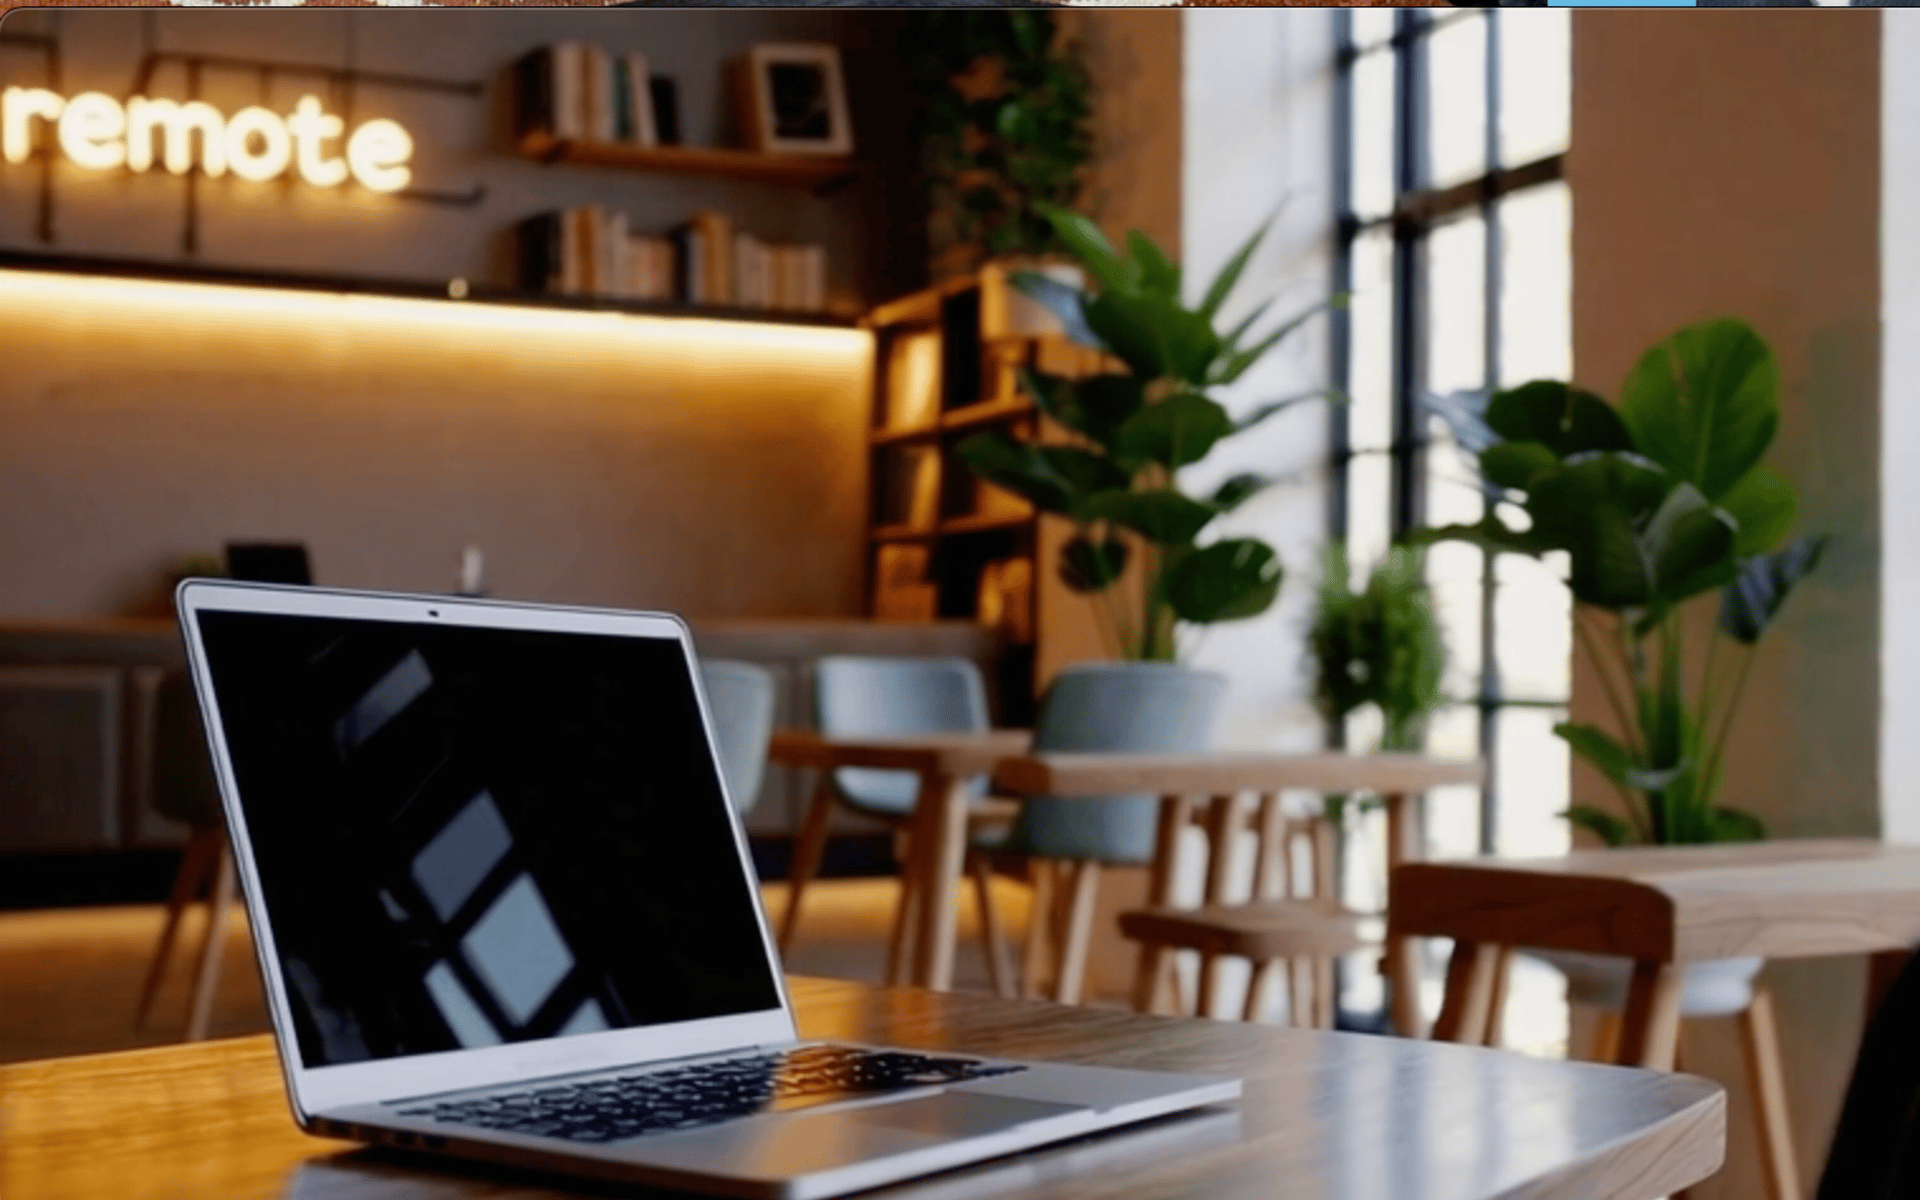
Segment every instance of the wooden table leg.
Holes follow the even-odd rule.
[[[1419,1004],[1419,942],[1406,936],[1391,936],[1385,943],[1384,968],[1389,994],[1390,1015],[1395,1031],[1402,1036],[1418,1038],[1424,1035],[1424,1021]],[[1417,824],[1413,797],[1402,792],[1386,796],[1388,880],[1395,866],[1421,858],[1416,842]]]
[[[1191,819],[1191,800],[1186,796],[1168,795],[1161,798],[1154,856],[1150,866],[1147,904],[1151,907],[1167,907],[1173,902],[1180,834]],[[1134,1009],[1147,1013],[1165,1011],[1161,1006],[1171,959],[1166,948],[1143,943],[1137,962],[1133,999]]]
[[[1620,1065],[1637,1066],[1672,1071],[1677,1047],[1680,1005],[1685,970],[1680,964],[1640,960],[1635,962],[1626,1009],[1623,1017],[1617,1061]]]
[[[1765,987],[1756,987],[1750,1005],[1739,1017],[1743,1050],[1758,1121],[1763,1172],[1766,1182],[1768,1200],[1800,1200],[1799,1176],[1792,1139],[1774,1010],[1770,993]]]
[[[1432,1039],[1476,1045],[1485,1043],[1491,1016],[1490,1012],[1501,948],[1490,944],[1456,940],[1449,964],[1444,1001],[1431,1033]]]
[[[944,991],[951,988],[957,925],[957,892],[962,879],[967,837],[967,819],[971,797],[968,779],[934,775],[922,789],[917,837],[924,839],[918,865],[923,876],[913,981],[916,985]]]

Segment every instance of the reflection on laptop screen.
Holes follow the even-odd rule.
[[[669,639],[205,611],[197,618],[304,1062],[312,1067],[772,1009],[780,1000],[680,644]]]

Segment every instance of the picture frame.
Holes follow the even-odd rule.
[[[853,152],[853,140],[839,47],[829,44],[801,43],[763,43],[753,47],[735,69],[741,122],[749,149],[766,153],[844,156]]]

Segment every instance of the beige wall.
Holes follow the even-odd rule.
[[[1094,86],[1094,134],[1096,159],[1088,172],[1079,205],[1117,243],[1130,229],[1140,229],[1176,258],[1181,254],[1182,137],[1182,28],[1179,10],[1110,10],[1065,10],[1058,14],[1060,36],[1081,46]],[[1040,641],[1036,672],[1042,687],[1064,665],[1114,656],[1101,634],[1094,602],[1061,585],[1051,566],[1073,531],[1064,519],[1045,517],[1040,525]]]
[[[1608,11],[1575,15],[1572,153],[1575,371],[1581,382],[1611,396],[1641,350],[1682,324],[1722,315],[1745,317],[1773,344],[1781,363],[1783,421],[1769,460],[1801,489],[1801,529],[1836,535],[1819,577],[1796,598],[1763,647],[1731,746],[1724,800],[1760,813],[1777,836],[1877,833],[1878,627],[1878,393],[1879,13],[1766,12],[1685,15]],[[1811,1178],[1821,1165],[1858,1039],[1861,965],[1838,962],[1773,965],[1766,973],[1782,997],[1786,1062],[1803,1170]],[[1697,1196],[1749,1196],[1761,1193],[1743,1089],[1734,1087],[1728,1168]],[[1689,1066],[1734,1084],[1738,1061],[1731,1031],[1714,1022],[1688,1044]],[[1577,662],[1574,706],[1580,719],[1606,721],[1595,678]],[[1605,804],[1604,789],[1582,768],[1576,771],[1576,798]]]
[[[859,609],[867,336],[854,331],[651,321],[594,315],[127,284],[0,271],[0,616],[103,616],[152,606],[169,562],[240,537],[306,540],[321,582],[348,586],[451,590],[462,545],[482,548],[491,592],[515,598],[668,608],[706,617],[855,615]]]

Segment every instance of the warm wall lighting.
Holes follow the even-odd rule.
[[[194,167],[196,143],[200,170],[214,178],[229,172],[254,182],[268,182],[292,169],[307,183],[322,188],[337,186],[350,177],[373,192],[395,192],[411,183],[412,137],[400,124],[383,118],[366,121],[345,138],[344,159],[334,146],[346,132],[342,118],[325,112],[317,96],[303,96],[287,117],[254,105],[225,118],[212,105],[135,96],[124,103],[97,91],[65,99],[48,89],[9,87],[0,93],[0,158],[14,165],[28,160],[34,146],[36,121],[50,127],[61,152],[75,165],[95,171],[126,167],[142,173],[154,165],[156,140],[164,145],[161,161],[169,173],[182,176]]]
[[[520,341],[528,337],[547,337],[546,349],[564,354],[571,346],[630,357],[636,362],[692,360],[745,365],[756,359],[833,369],[865,362],[873,351],[870,334],[854,329],[576,310],[480,302],[461,302],[276,288],[156,281],[23,270],[0,270],[0,310],[55,320],[69,313],[92,319],[128,320],[145,327],[216,327],[241,336],[251,332],[312,334],[358,327],[385,336],[420,337],[423,350],[442,339],[498,345],[525,345],[538,352],[543,344]]]

